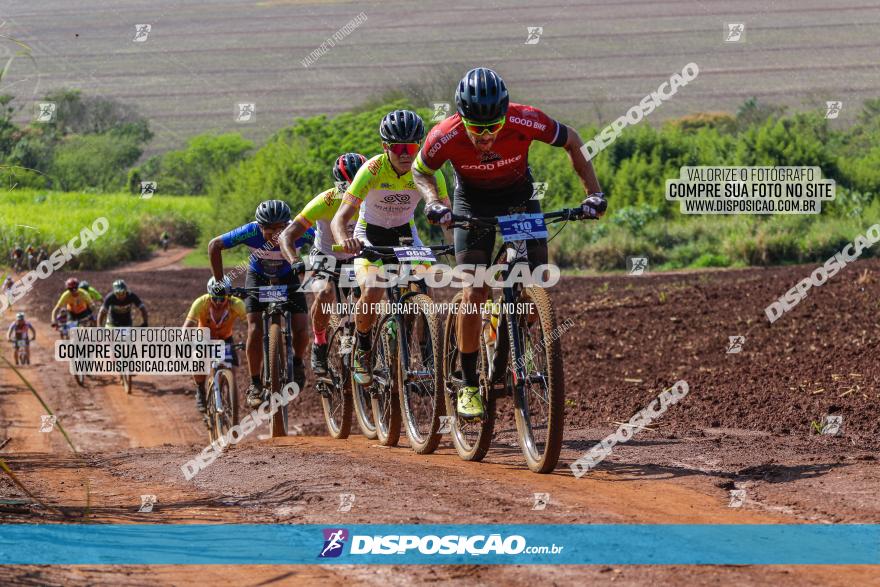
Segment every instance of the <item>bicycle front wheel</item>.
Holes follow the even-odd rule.
[[[398,397],[397,372],[399,368],[397,357],[398,336],[397,331],[397,322],[388,314],[380,320],[374,334],[371,355],[371,370],[373,379],[372,383],[371,404],[378,440],[382,446],[396,446],[399,440],[401,428],[400,403]]]
[[[432,299],[424,294],[417,294],[407,299],[411,311],[405,313],[403,321],[404,331],[400,333],[398,376],[398,387],[405,430],[412,449],[419,454],[429,454],[435,451],[441,439],[440,426],[440,417],[445,415],[441,378],[440,358],[441,340],[439,320],[431,311]]]
[[[510,359],[514,374],[515,420],[520,446],[530,470],[537,473],[550,473],[558,462],[562,444],[564,423],[564,379],[561,348],[555,314],[549,295],[543,288],[532,286],[526,288],[520,302],[532,301],[529,313],[507,315],[510,338]]]
[[[443,361],[442,383],[447,413],[451,418],[450,432],[455,448],[462,460],[479,462],[484,458],[490,448],[494,427],[496,404],[495,396],[489,393],[488,369],[489,361],[485,343],[481,334],[478,371],[480,375],[481,391],[485,413],[479,422],[457,417],[457,394],[463,384],[463,380],[456,334],[458,317],[456,313],[452,313],[447,316],[444,329],[442,355]],[[459,307],[463,302],[463,293],[458,293],[453,300],[453,307]]]
[[[342,439],[346,438],[350,435],[352,409],[351,376],[345,359],[353,350],[353,345],[343,345],[343,337],[346,333],[338,317],[333,315],[328,329],[331,333],[328,341],[327,362],[328,372],[326,376],[317,378],[317,386],[320,392],[325,421],[328,431],[333,438]]]
[[[219,393],[223,411],[212,410],[214,420],[213,427],[217,438],[225,436],[231,428],[238,424],[238,403],[234,380],[231,370],[226,369],[222,369],[217,378],[217,385],[215,388],[215,393]]]
[[[271,393],[280,395],[284,377],[283,371],[284,343],[280,324],[274,322],[270,324],[269,331],[268,357],[264,358],[269,362],[269,376]],[[271,425],[271,437],[287,437],[287,405],[279,405],[273,415]]]

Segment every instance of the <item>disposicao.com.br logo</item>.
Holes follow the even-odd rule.
[[[477,535],[389,535],[351,535],[348,555],[402,555],[411,554],[434,555],[509,555],[532,554],[560,554],[564,547],[555,545],[528,546],[525,538],[520,535],[510,535],[503,538],[501,534]],[[318,558],[339,557],[349,536],[347,529],[333,528],[323,530],[324,545]]]

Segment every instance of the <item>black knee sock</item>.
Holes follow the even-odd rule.
[[[462,375],[465,386],[479,386],[479,377],[477,373],[478,351],[468,353],[460,352],[460,359],[462,370]]]

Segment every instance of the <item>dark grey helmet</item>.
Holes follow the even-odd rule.
[[[479,67],[467,72],[459,84],[455,97],[458,112],[462,118],[478,122],[492,122],[501,118],[506,115],[509,104],[509,95],[504,82],[498,74],[489,68]]]
[[[393,143],[413,143],[420,142],[423,138],[425,133],[423,121],[419,115],[412,111],[408,110],[396,110],[387,114],[382,120],[380,124],[379,131],[380,136],[384,142]]]
[[[280,200],[268,200],[261,203],[257,208],[255,214],[255,219],[259,224],[264,225],[285,222],[291,220],[291,210],[287,203]]]

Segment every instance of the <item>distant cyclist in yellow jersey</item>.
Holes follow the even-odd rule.
[[[53,327],[57,325],[56,317],[59,310],[65,307],[69,314],[69,319],[75,321],[79,322],[93,319],[93,301],[89,294],[79,289],[79,281],[75,278],[70,278],[65,282],[66,290],[61,296],[51,313],[51,324]]]
[[[342,261],[351,258],[351,254],[331,251],[334,240],[330,226],[331,221],[340,207],[342,198],[358,171],[367,159],[363,155],[356,153],[347,153],[338,157],[334,163],[332,173],[337,186],[317,195],[304,207],[282,234],[280,240],[282,252],[291,263],[297,258],[296,241],[303,236],[310,227],[315,226],[315,245],[312,249],[309,259],[309,268],[314,269],[331,259]],[[312,291],[315,295],[310,311],[313,336],[311,351],[311,367],[314,375],[323,375],[327,373],[327,328],[331,315],[325,311],[325,305],[339,300],[334,299],[334,280],[326,279],[315,282],[316,286]],[[355,223],[352,219],[347,228],[348,235],[352,235]]]
[[[201,327],[209,327],[212,340],[224,340],[226,344],[226,356],[231,358],[233,369],[239,364],[237,354],[233,346],[233,330],[236,320],[246,321],[247,314],[244,302],[239,298],[223,293],[223,286],[218,286],[216,278],[211,277],[207,284],[207,293],[201,296],[194,301],[183,325],[184,328]],[[196,387],[196,407],[202,413],[206,413],[205,396],[205,375],[194,375]]]
[[[385,246],[399,246],[401,237],[412,238],[415,246],[422,246],[414,221],[415,210],[422,197],[413,181],[411,168],[425,133],[422,119],[414,112],[407,110],[397,110],[387,114],[380,123],[379,132],[385,152],[368,160],[360,169],[343,197],[343,202],[331,224],[334,238],[342,244],[346,253],[357,254],[364,245]],[[382,262],[372,262],[359,257],[355,262],[356,276],[362,292],[357,309],[356,323],[357,341],[353,365],[354,378],[360,385],[369,385],[373,379],[368,368],[371,340],[371,329],[376,317],[376,305],[385,291],[382,287],[366,287],[371,274],[377,272]],[[441,201],[449,205],[446,185],[441,173],[436,176]],[[346,226],[357,212],[358,218],[353,237],[347,234]]]

